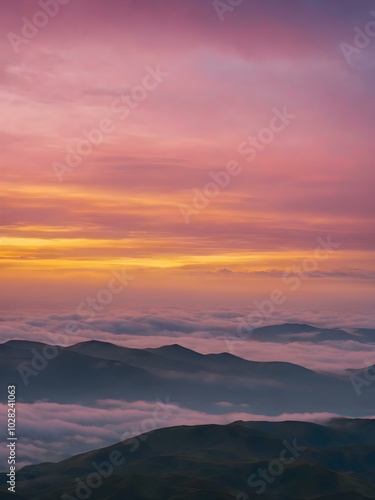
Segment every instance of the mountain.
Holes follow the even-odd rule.
[[[125,494],[127,500],[243,500],[253,498],[273,500],[335,500],[361,500],[375,498],[375,421],[336,419],[321,425],[303,422],[235,422],[229,425],[181,426],[156,430],[139,437],[139,445],[134,452],[134,438],[106,448],[78,455],[57,463],[48,463],[25,467],[19,471],[17,477],[18,493],[27,500],[51,500],[75,498],[88,498],[104,500],[122,500]],[[262,478],[262,468],[267,474],[267,480]],[[281,457],[284,464],[280,467],[280,461]],[[2,474],[0,481],[5,482]]]
[[[247,412],[271,415],[283,413],[328,412],[349,416],[363,417],[375,413],[375,383],[362,386],[360,398],[356,393],[349,377],[318,373],[295,364],[283,362],[261,362],[249,361],[227,353],[204,355],[178,345],[174,345],[151,349],[130,349],[103,342],[91,341],[64,348],[59,348],[40,343],[21,341],[13,341],[0,345],[0,376],[5,384],[17,385],[17,401],[32,402],[41,400],[64,403],[92,403],[99,399],[114,399],[130,401],[164,399],[168,396],[171,401],[182,406],[213,413],[225,413],[229,410],[217,403],[228,402],[231,411],[244,411],[243,404],[248,405]]]
[[[375,344],[375,329],[354,329],[352,333],[346,331],[342,329],[332,328],[332,329],[316,327],[304,324],[293,324],[288,323],[261,327],[255,329],[248,334],[249,340],[253,340],[265,342],[287,343],[294,342],[312,342],[317,343],[329,341],[347,341],[349,340],[361,343],[370,344]]]
[[[20,497],[19,495],[12,493],[7,492],[3,491],[5,492],[0,492],[0,500],[26,500],[25,497]]]

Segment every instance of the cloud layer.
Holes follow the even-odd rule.
[[[284,344],[273,342],[260,342],[251,338],[246,339],[238,334],[238,326],[243,323],[248,324],[249,315],[254,313],[254,309],[217,308],[205,309],[194,307],[185,308],[143,309],[135,308],[125,313],[118,310],[105,311],[90,321],[75,313],[42,313],[34,312],[27,315],[13,316],[4,315],[1,319],[0,341],[4,342],[15,338],[55,344],[71,345],[79,342],[91,340],[101,340],[128,347],[140,348],[157,347],[176,343],[204,354],[226,352],[254,361],[284,361],[298,364],[314,370],[326,372],[342,372],[349,368],[361,369],[375,363],[375,351],[374,344],[364,344],[356,341],[355,334],[352,340],[331,340],[322,342],[310,341],[295,341]],[[366,314],[362,311],[342,312],[326,310],[295,311],[290,309],[282,309],[264,320],[264,325],[286,323],[310,324],[324,328],[342,328],[350,332],[355,332],[357,328],[375,329],[375,319],[373,314]]]
[[[127,402],[110,400],[98,401],[95,407],[50,403],[18,404],[18,432],[17,455],[19,467],[33,463],[48,461],[58,461],[78,453],[107,446],[151,431],[157,428],[185,425],[195,425],[212,423],[225,424],[238,420],[256,420],[279,421],[283,420],[322,421],[334,416],[330,414],[287,414],[271,417],[251,414],[250,405],[243,405],[243,411],[232,411],[230,403],[222,404],[227,412],[214,415],[180,407],[169,400],[167,396],[158,402],[148,401]],[[126,447],[130,453],[135,449],[141,447],[143,439],[131,441]],[[0,470],[6,469],[6,451],[3,446],[0,453]],[[6,405],[0,404],[0,423],[5,427]]]

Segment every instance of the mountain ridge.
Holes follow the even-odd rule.
[[[209,499],[226,500],[242,493],[251,497],[257,493],[247,479],[260,468],[266,468],[286,449],[289,457],[294,457],[260,498],[279,500],[286,497],[291,500],[310,500],[320,498],[349,498],[356,499],[375,498],[375,421],[368,419],[340,419],[342,426],[332,419],[324,424],[290,421],[272,423],[272,430],[267,422],[238,421],[225,425],[217,424],[176,426],[156,430],[137,436],[139,446],[133,453],[134,438],[110,446],[73,456],[60,462],[28,466],[18,471],[18,491],[27,500],[51,500],[64,495],[74,495],[77,487],[76,477],[86,485],[89,475],[100,469],[95,464],[102,464],[103,470],[110,470],[105,464],[115,451],[122,457],[107,478],[103,477],[98,488],[91,488],[91,497],[95,500],[121,500],[125,491],[129,500]],[[359,455],[364,457],[353,472],[346,470]],[[364,445],[369,427],[373,438],[372,444]],[[331,442],[320,442],[318,435],[329,435]],[[0,475],[0,481],[4,482],[4,475]]]

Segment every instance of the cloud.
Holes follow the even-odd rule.
[[[130,402],[111,400],[98,401],[95,407],[77,405],[40,402],[32,404],[17,403],[17,433],[18,437],[17,448],[18,467],[46,461],[60,461],[69,456],[113,444],[136,435],[142,434],[158,428],[182,425],[227,424],[237,420],[276,421],[293,420],[317,422],[327,420],[337,415],[324,413],[300,414],[284,414],[276,416],[255,415],[251,413],[251,405],[241,405],[241,409],[231,410],[230,405],[224,402],[219,405],[227,411],[219,414],[210,414],[181,407],[175,404],[167,396],[159,401],[142,401]],[[0,403],[0,424],[5,428],[6,405]],[[0,452],[0,469],[6,469],[6,451],[3,446]]]
[[[221,23],[210,0],[188,0],[177,7],[173,1],[140,0],[99,2],[69,2],[16,56],[6,37],[8,30],[21,31],[23,15],[32,19],[37,4],[17,1],[5,5],[0,23],[4,60],[0,69],[0,87],[5,125],[0,136],[9,180],[3,202],[5,209],[3,224],[7,236],[21,238],[7,245],[7,264],[32,269],[37,265],[51,269],[64,256],[66,267],[79,264],[87,271],[102,262],[127,255],[129,259],[159,255],[165,263],[182,258],[181,267],[195,254],[216,266],[216,255],[223,254],[219,268],[232,270],[227,259],[235,248],[244,253],[239,264],[243,272],[247,250],[262,252],[309,249],[318,234],[339,234],[343,251],[358,250],[368,253],[374,249],[374,235],[367,229],[374,217],[372,189],[374,174],[372,166],[373,71],[363,63],[373,61],[374,43],[361,53],[360,66],[348,66],[339,48],[340,42],[354,38],[354,27],[370,20],[371,1],[366,0],[353,7],[352,2],[301,2],[290,0],[282,5],[276,0],[243,2]],[[252,166],[241,157],[242,173],[187,228],[177,208],[180,203],[192,204],[193,189],[203,190],[211,170],[222,170],[228,161],[238,158],[238,144],[268,125],[273,108],[285,106],[298,117],[298,125],[286,129],[282,140],[275,140]],[[95,128],[103,117],[110,117],[117,125],[113,133],[62,185],[56,180],[50,164],[64,159],[67,145],[75,146],[82,137],[82,130]],[[123,123],[110,109],[115,97],[138,86],[148,66],[163,68],[171,74]],[[66,26],[72,27],[67,38]]]
[[[347,269],[335,269],[328,271],[322,271],[318,270],[304,273],[310,278],[339,278],[354,279],[375,280],[375,271],[371,269]],[[240,271],[234,271],[224,268],[213,271],[209,271],[205,274],[215,274],[231,276],[232,275],[252,278],[253,277],[275,277],[282,278],[289,271],[285,270],[272,269],[265,271],[250,271],[246,272]]]
[[[150,347],[158,347],[177,343],[188,348],[205,354],[231,351],[234,355],[256,361],[281,361],[295,363],[314,370],[325,372],[343,372],[351,367],[361,369],[368,365],[369,352],[375,351],[374,344],[361,343],[356,340],[357,328],[366,328],[375,329],[375,314],[362,311],[345,311],[319,310],[283,309],[274,313],[264,324],[290,323],[309,324],[324,328],[340,328],[353,333],[353,339],[344,341],[334,340],[321,342],[296,340],[285,344],[252,340],[250,335],[248,341],[238,337],[237,326],[245,321],[253,309],[237,308],[209,308],[190,307],[178,308],[150,309],[145,310],[138,308],[130,309],[125,313],[120,310],[100,313],[94,321],[87,321],[72,312],[42,315],[37,312],[22,316],[3,316],[0,322],[1,326],[0,339],[4,342],[15,338],[49,343],[53,343],[54,334],[65,334],[65,326],[73,322],[80,330],[78,334],[70,335],[67,340],[72,344],[92,340],[100,340],[123,346],[142,349]]]

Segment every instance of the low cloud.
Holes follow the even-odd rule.
[[[141,434],[146,430],[183,425],[226,424],[239,420],[273,421],[294,420],[318,422],[327,420],[338,415],[324,413],[282,414],[277,416],[257,415],[252,414],[250,405],[240,405],[242,410],[234,409],[232,404],[224,402],[218,404],[223,408],[227,408],[227,413],[211,414],[181,407],[169,401],[167,395],[164,400],[127,402],[114,400],[100,400],[94,407],[72,404],[64,404],[41,402],[30,404],[18,403],[17,431],[18,437],[17,450],[18,466],[47,461],[59,461],[72,455],[106,446],[122,441],[124,435],[129,436]],[[0,451],[0,470],[6,470],[6,451],[3,446]],[[6,405],[0,404],[0,425],[5,428]],[[160,409],[159,414],[154,413],[156,408]]]
[[[295,337],[295,341],[284,344],[273,342],[261,342],[254,340],[249,336],[248,340],[238,339],[237,326],[246,319],[252,308],[221,308],[213,309],[187,308],[183,310],[168,308],[156,310],[151,308],[146,311],[142,309],[133,309],[126,312],[114,311],[109,315],[99,313],[94,321],[88,321],[73,312],[46,313],[36,312],[23,315],[3,316],[0,320],[1,327],[0,342],[16,339],[53,343],[51,334],[64,333],[66,325],[74,322],[80,330],[77,334],[68,336],[69,344],[93,340],[100,340],[123,346],[142,349],[178,343],[183,346],[204,354],[225,352],[229,350],[228,339],[230,339],[230,349],[233,354],[254,361],[282,361],[300,364],[305,367],[319,371],[342,372],[349,368],[363,368],[368,365],[369,356],[375,357],[375,345],[357,342],[354,334],[352,340],[333,340],[321,342],[311,341],[308,334],[304,335],[306,342]],[[275,312],[266,324],[297,323],[327,328],[340,328],[353,333],[359,328],[371,328],[375,330],[375,313],[349,310],[340,314],[336,311],[312,310],[300,311],[284,308],[279,312]]]

